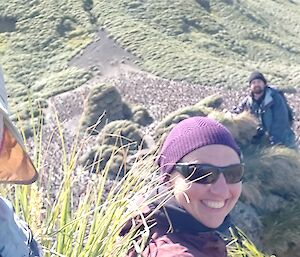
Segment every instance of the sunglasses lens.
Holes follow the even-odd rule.
[[[230,184],[232,184],[240,182],[242,180],[244,172],[244,168],[242,164],[238,164],[236,165],[232,165],[224,169],[223,173],[227,183]]]
[[[218,171],[215,167],[209,166],[195,165],[193,168],[193,170],[190,180],[202,184],[212,184],[216,182],[219,176],[219,172]]]
[[[220,174],[223,173],[225,179],[228,184],[232,184],[237,183],[241,181],[244,173],[244,168],[242,164],[239,164],[231,165],[227,167],[216,167],[211,165],[205,164],[190,164],[192,165],[189,165],[177,166],[180,167],[181,174],[182,174],[189,180],[197,183],[204,184],[211,184],[215,183],[218,179]]]

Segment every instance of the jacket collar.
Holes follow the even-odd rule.
[[[261,103],[261,107],[263,108],[267,107],[274,102],[273,101],[272,91],[268,85],[265,90],[265,92],[263,96],[262,95],[263,99]],[[254,101],[254,98],[252,94],[251,93],[251,97],[249,97],[249,101],[250,105],[252,105]]]
[[[167,219],[171,228],[174,231],[188,232],[189,233],[195,234],[203,232],[214,232],[212,231],[223,233],[231,226],[231,220],[229,214],[225,219],[223,223],[217,228],[210,228],[204,225],[197,220],[190,214],[177,204],[176,200],[170,200],[166,205],[159,210],[156,214],[159,218]]]
[[[266,89],[266,93],[263,101],[263,106],[266,107],[273,103],[272,91],[271,90],[268,86]]]

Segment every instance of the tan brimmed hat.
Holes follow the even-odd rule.
[[[30,158],[25,149],[24,143],[21,135],[10,119],[8,111],[7,94],[6,92],[3,74],[1,67],[0,68],[0,183],[30,184],[37,180],[38,174]]]

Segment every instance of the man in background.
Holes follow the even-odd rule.
[[[242,112],[247,111],[254,115],[258,119],[259,125],[257,129],[257,133],[253,138],[252,143],[260,143],[264,136],[267,136],[268,140],[271,145],[284,145],[292,148],[296,148],[296,144],[295,135],[292,129],[292,113],[282,92],[273,87],[268,85],[267,81],[262,73],[258,71],[253,71],[249,77],[250,95],[246,97],[240,102],[238,106],[234,108],[233,112],[237,114]]]

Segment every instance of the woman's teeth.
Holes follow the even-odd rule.
[[[225,203],[225,201],[216,201],[206,200],[201,201],[205,204],[203,205],[205,205],[210,208],[218,209],[224,207]]]

